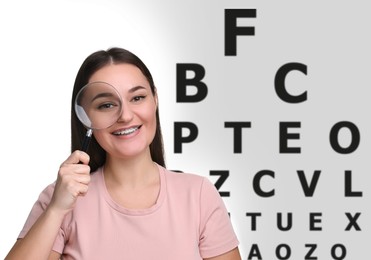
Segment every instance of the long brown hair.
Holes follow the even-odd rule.
[[[107,50],[103,50],[97,51],[88,56],[82,64],[76,76],[72,97],[71,108],[71,152],[77,150],[81,150],[83,141],[86,131],[86,129],[77,117],[74,108],[74,104],[76,96],[80,89],[88,83],[91,76],[100,69],[110,64],[119,64],[124,63],[133,65],[140,69],[143,74],[147,79],[150,85],[153,96],[156,95],[156,90],[151,73],[139,57],[127,50],[115,47]],[[165,164],[163,142],[159,117],[159,110],[157,105],[156,116],[156,132],[153,140],[150,146],[150,152],[153,161],[164,167],[165,167]],[[90,162],[91,172],[93,172],[104,164],[106,159],[106,151],[98,144],[93,135],[87,152],[90,156]]]

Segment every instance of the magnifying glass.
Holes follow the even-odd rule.
[[[93,130],[98,130],[105,129],[115,124],[121,115],[122,109],[122,100],[120,95],[116,89],[111,85],[105,82],[93,82],[84,86],[78,93],[76,97],[74,106],[77,117],[87,129],[87,130],[82,147],[82,151],[86,152],[90,142]]]

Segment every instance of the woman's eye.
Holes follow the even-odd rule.
[[[105,103],[100,105],[99,104],[98,109],[102,110],[106,109],[110,109],[110,108],[114,107],[114,104],[110,103]]]
[[[141,100],[145,98],[145,96],[135,96],[135,98],[134,96],[132,100],[135,102],[141,101]]]

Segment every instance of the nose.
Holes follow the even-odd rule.
[[[125,123],[130,122],[133,118],[134,114],[130,107],[130,105],[125,102],[123,102],[121,108],[121,113],[117,121],[117,122],[121,123]]]

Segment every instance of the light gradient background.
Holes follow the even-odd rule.
[[[22,1],[1,1],[0,6],[1,126],[0,130],[1,146],[0,202],[1,206],[0,237],[0,258],[4,258],[16,239],[32,206],[41,190],[55,179],[59,166],[69,154],[70,145],[69,120],[70,98],[75,75],[84,58],[94,51],[114,46],[126,47],[142,58],[153,74],[159,93],[161,120],[165,142],[168,167],[207,176],[215,183],[217,177],[208,175],[210,170],[230,170],[230,176],[220,190],[230,191],[231,196],[224,199],[241,243],[240,248],[243,259],[247,259],[252,244],[257,244],[264,259],[275,259],[276,245],[287,244],[292,249],[291,259],[304,259],[307,252],[304,244],[318,244],[314,255],[320,259],[331,259],[331,247],[338,242],[346,246],[348,260],[370,259],[370,170],[371,124],[369,115],[371,42],[369,6],[368,1],[290,1],[190,0],[186,1],[114,0]],[[206,70],[205,82],[209,91],[207,98],[198,104],[176,104],[176,63],[200,63]],[[237,57],[224,57],[224,12],[226,8],[257,9],[257,19],[238,19],[238,26],[254,26],[257,34],[253,37],[238,37]],[[361,144],[354,153],[347,155],[338,154],[332,150],[329,141],[329,134],[333,124],[344,120],[354,122],[361,132]],[[308,91],[308,101],[294,105],[282,102],[274,92],[274,77],[279,67],[289,62],[305,63],[308,67],[308,75],[291,72],[286,83],[293,94]],[[279,154],[279,125],[280,121],[301,121],[300,138],[289,145],[302,147],[302,154]],[[198,125],[199,135],[195,142],[183,145],[183,154],[173,154],[173,126],[175,121],[189,121]],[[322,171],[313,199],[304,197],[296,172],[297,170],[305,170],[308,180],[315,169]],[[257,172],[266,169],[275,171],[275,179],[265,178],[261,185],[267,190],[274,188],[277,194],[271,198],[260,198],[252,190],[252,179]],[[242,154],[234,154],[232,129],[224,128],[224,121],[250,121],[253,127],[243,130]],[[344,198],[344,170],[353,170],[353,190],[364,192],[362,198]],[[293,212],[293,229],[287,232],[278,231],[276,224],[276,212]],[[362,212],[358,222],[362,230],[343,231],[348,223],[345,212]],[[322,212],[322,231],[309,232],[309,212]],[[251,231],[250,219],[245,216],[246,212],[262,212],[257,231]],[[343,130],[340,137],[343,145],[348,145],[350,134]]]

